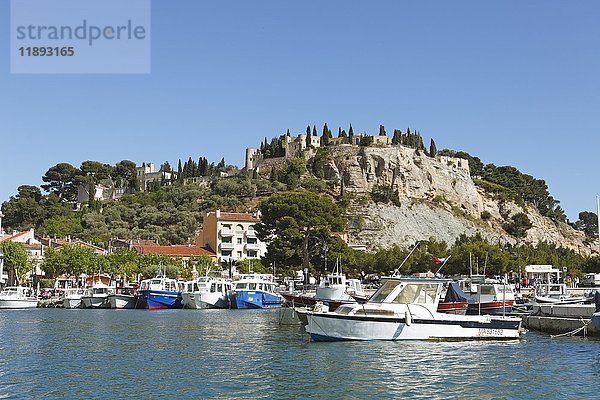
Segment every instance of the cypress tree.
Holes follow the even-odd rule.
[[[401,144],[402,138],[402,133],[400,130],[396,129],[394,129],[393,137],[392,139],[392,143],[393,145],[397,145]]]
[[[311,135],[311,130],[309,125],[307,125],[306,131],[306,135],[309,136]]]
[[[342,137],[342,130],[340,126],[338,129],[338,137]]]
[[[312,135],[314,136],[318,136],[317,134],[316,125],[313,125]]]
[[[350,124],[349,130],[348,133],[348,137],[351,139],[354,135],[354,133],[352,125]]]
[[[288,128],[286,134],[289,138],[291,136],[290,131]]]
[[[386,136],[386,132],[385,129],[383,125],[380,125],[379,130],[379,136]]]
[[[180,180],[182,179],[182,168],[181,159],[179,159],[178,162],[177,179]]]
[[[435,142],[433,138],[431,138],[430,144],[430,148],[429,153],[431,157],[435,157],[437,154],[437,148]]]

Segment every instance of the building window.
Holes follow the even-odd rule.
[[[231,255],[231,250],[226,250],[228,251],[222,251],[222,256],[225,257],[230,257]]]
[[[242,258],[242,252],[240,251],[237,252],[237,257],[240,258]]]
[[[240,245],[242,244],[242,238],[237,238],[237,244]]]
[[[222,238],[222,243],[232,243],[232,238],[230,237],[226,237]]]
[[[248,257],[257,257],[257,252],[255,251],[250,250],[249,252],[248,250]]]
[[[248,244],[257,244],[257,238],[248,238],[247,241]]]
[[[236,227],[236,234],[243,234],[244,230],[243,226],[240,224],[239,223]]]

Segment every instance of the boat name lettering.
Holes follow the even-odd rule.
[[[503,336],[503,329],[485,328],[479,328],[479,336]]]

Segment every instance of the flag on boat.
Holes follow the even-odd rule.
[[[445,262],[450,257],[440,258],[436,256],[434,256],[434,261],[436,264],[440,264]]]

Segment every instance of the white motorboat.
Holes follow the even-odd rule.
[[[521,318],[484,315],[461,315],[442,313],[437,311],[442,286],[447,280],[437,279],[392,277],[385,279],[383,284],[365,304],[344,304],[330,313],[326,306],[317,305],[314,310],[297,309],[297,313],[306,314],[306,330],[313,340],[455,340],[478,339],[518,339],[521,332]]]
[[[0,309],[18,309],[33,308],[37,307],[38,301],[31,288],[18,286],[5,287],[0,294]]]
[[[218,308],[229,308],[228,293],[232,288],[232,283],[225,279],[219,278],[201,277],[192,281],[186,282],[185,289],[182,293],[183,308],[195,309]]]
[[[573,296],[569,293],[565,284],[537,284],[535,291],[535,299],[536,303],[560,303],[564,304],[577,303],[581,303],[587,299],[582,296]]]
[[[117,287],[114,294],[108,294],[108,301],[110,309],[135,309],[137,305],[137,296],[134,294],[135,290],[133,287]]]
[[[337,262],[335,267],[331,274],[327,274],[325,278],[316,289],[315,298],[319,300],[332,300],[341,302],[348,301],[355,301],[353,296],[360,297],[367,297],[363,290],[360,280],[356,279],[347,279],[340,266]]]
[[[68,288],[64,290],[61,296],[63,303],[63,307],[68,309],[77,308],[81,308],[82,302],[81,300],[85,292],[85,289],[72,287],[73,288]]]
[[[86,289],[84,294],[81,299],[83,309],[84,308],[107,308],[110,306],[108,300],[108,296],[115,293],[115,288],[104,283],[100,282],[95,282],[92,287]]]

